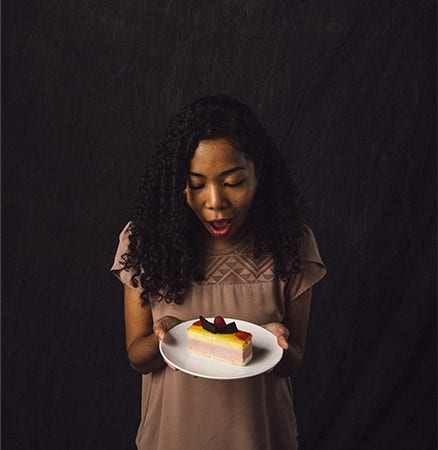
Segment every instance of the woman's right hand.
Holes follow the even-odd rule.
[[[154,333],[160,341],[164,340],[167,332],[172,328],[182,322],[181,320],[175,317],[171,316],[164,316],[159,319],[155,321],[153,325],[153,329]]]
[[[183,321],[175,317],[171,316],[164,316],[154,322],[153,327],[153,331],[156,336],[160,341],[164,341],[166,335],[169,330]],[[176,371],[176,368],[170,364],[166,362],[169,368]]]

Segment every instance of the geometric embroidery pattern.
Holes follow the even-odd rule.
[[[268,254],[263,255],[257,259],[252,258],[252,240],[236,251],[235,250],[228,254],[214,255],[210,254],[207,258],[205,270],[205,280],[200,284],[243,284],[272,281],[274,277],[274,263],[272,257]]]

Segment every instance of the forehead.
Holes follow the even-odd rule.
[[[231,168],[239,166],[249,170],[253,165],[251,161],[247,160],[241,151],[237,149],[225,138],[219,138],[200,141],[192,159],[190,162],[190,171],[207,175],[210,174],[221,173]]]

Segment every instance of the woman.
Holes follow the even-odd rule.
[[[247,106],[227,96],[208,96],[189,104],[172,119],[159,147],[143,177],[131,219],[122,232],[112,271],[124,284],[126,339],[128,358],[133,368],[143,374],[142,415],[136,441],[139,449],[218,449],[260,450],[297,448],[297,435],[290,378],[302,364],[313,285],[326,274],[313,234],[304,222],[304,211],[297,188],[292,183],[286,166],[254,114]],[[200,316],[211,317],[218,315],[249,321],[263,326],[276,335],[278,344],[283,350],[283,358],[272,372],[245,379],[221,381],[190,376],[165,364],[158,350],[158,343],[175,324]]]

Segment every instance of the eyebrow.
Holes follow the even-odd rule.
[[[231,168],[224,171],[219,174],[219,176],[225,176],[240,170],[245,170],[245,167],[241,166],[238,166]],[[198,173],[194,172],[190,172],[188,176],[192,176],[205,178],[207,177],[203,174]]]

